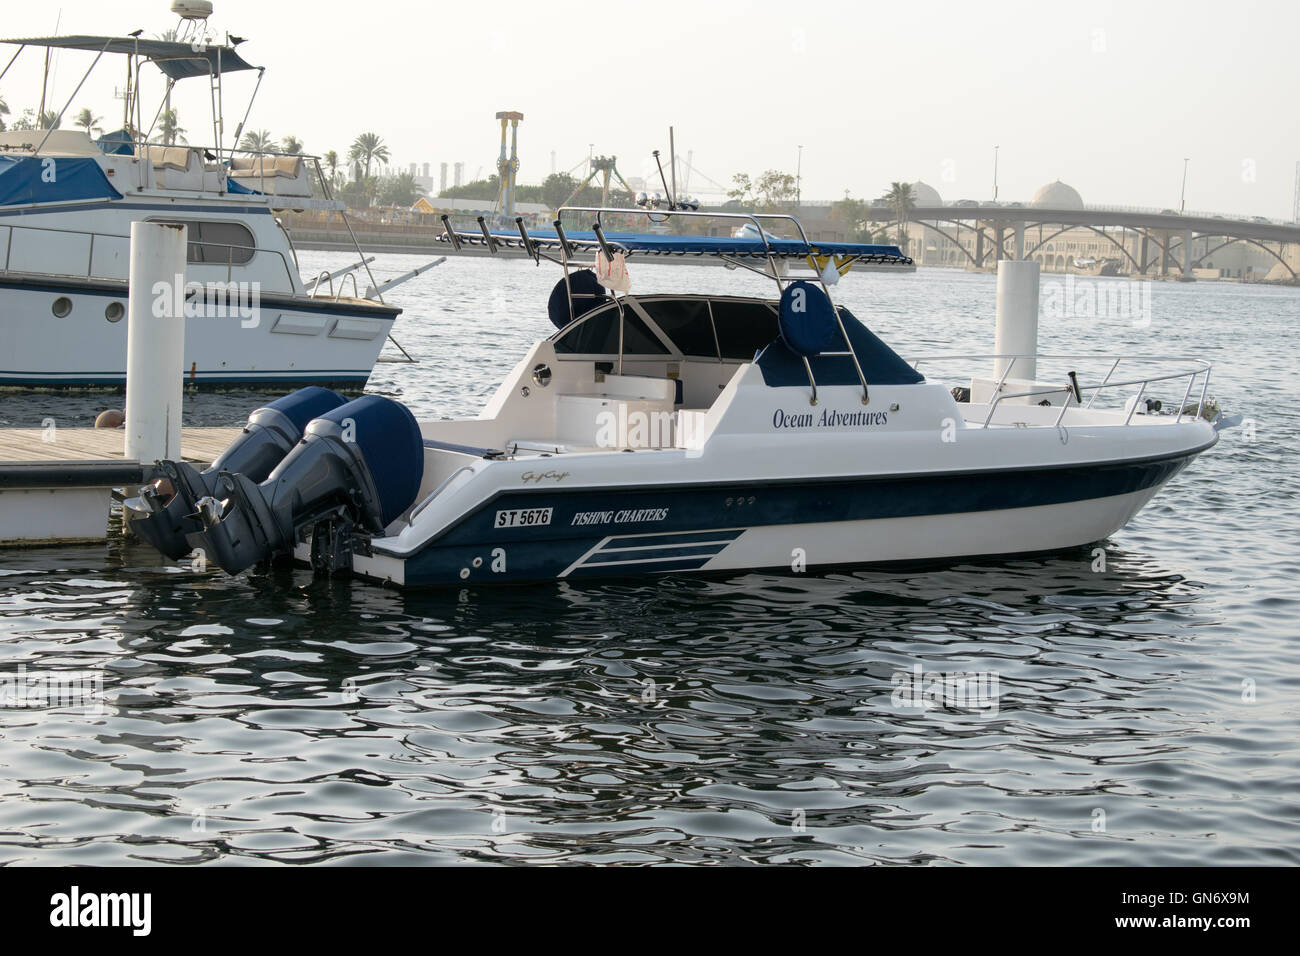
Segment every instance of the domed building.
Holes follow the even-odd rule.
[[[920,181],[911,184],[915,205],[921,207],[933,207],[942,206],[943,202],[939,193],[932,186]]]
[[[1035,207],[1057,209],[1082,210],[1084,205],[1079,193],[1072,187],[1059,180],[1045,185],[1038,189],[1030,202],[1030,206]]]

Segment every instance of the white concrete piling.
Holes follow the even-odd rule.
[[[1002,355],[1036,354],[1037,340],[1039,309],[1040,264],[1032,260],[999,260],[997,272],[995,354]],[[1015,360],[1008,378],[1020,380],[1033,380],[1036,374],[1036,360],[1023,358]],[[1012,360],[995,360],[994,377],[999,379]]]
[[[181,453],[181,427],[183,392],[184,318],[184,288],[188,230],[182,225],[138,221],[131,224],[128,311],[128,346],[125,409],[125,459],[149,463],[159,459],[177,459]]]

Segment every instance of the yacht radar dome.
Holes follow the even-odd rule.
[[[209,0],[173,0],[170,10],[183,20],[198,21],[205,21],[213,12],[213,3]]]

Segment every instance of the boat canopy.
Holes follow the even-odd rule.
[[[122,194],[114,188],[95,159],[76,157],[54,159],[49,157],[0,155],[0,206],[56,202],[122,199]]]
[[[897,246],[859,243],[779,238],[758,238],[606,232],[604,238],[610,249],[627,255],[720,257],[765,259],[770,255],[782,259],[803,259],[809,256],[847,257],[857,261],[911,264],[912,259],[903,255]],[[594,232],[566,232],[564,236],[572,250],[593,251],[600,249],[600,241]],[[559,235],[552,231],[530,232],[527,236],[534,246],[550,251],[559,251],[563,245]],[[518,233],[490,230],[495,245],[524,250],[524,240]],[[482,232],[458,231],[454,234],[460,243],[483,246],[487,241]],[[440,241],[452,241],[444,234]]]
[[[133,37],[118,37],[75,35],[73,36],[7,39],[0,42],[18,45],[114,53],[141,56],[155,63],[162,72],[173,80],[258,69],[244,60],[232,46],[158,40]]]

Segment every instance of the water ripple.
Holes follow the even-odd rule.
[[[1282,357],[1295,290],[1170,288],[1156,297],[1165,352],[1187,343],[1218,361],[1219,400],[1260,420],[1254,445],[1230,433],[1109,544],[1103,572],[1086,549],[1047,558],[807,575],[761,574],[406,594],[281,569],[233,578],[164,565],[146,547],[114,537],[106,548],[0,552],[0,675],[99,676],[95,699],[0,709],[0,862],[35,864],[371,863],[1024,864],[1271,864],[1300,862],[1300,765],[1296,734],[1300,673],[1293,651],[1299,481],[1286,453],[1298,440],[1294,388],[1268,372]],[[903,347],[984,349],[989,277],[924,274],[901,283],[870,276],[846,284],[858,313],[898,312],[937,285],[941,311],[901,331]],[[374,385],[432,416],[470,413],[493,386],[499,368],[458,357],[413,368],[379,367]],[[434,291],[413,290],[398,338],[427,357],[447,354],[503,306],[471,262],[453,312]],[[995,707],[900,707],[899,680],[920,673],[996,676]],[[518,350],[546,327],[542,314],[491,318],[481,359]],[[227,422],[258,402],[257,396],[196,400],[191,416]],[[54,398],[0,399],[0,420],[39,420]],[[548,278],[522,263],[506,282],[535,297]],[[1076,330],[1044,328],[1045,349],[1065,348]],[[75,418],[106,400],[88,398],[59,405]],[[1194,303],[1197,321],[1172,322]],[[669,285],[687,273],[664,269]]]

